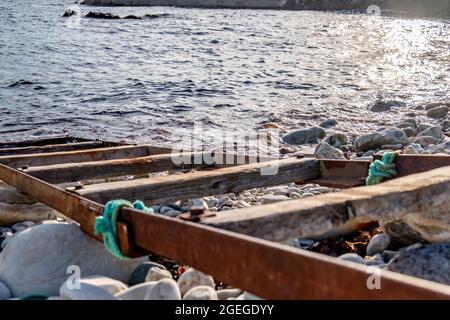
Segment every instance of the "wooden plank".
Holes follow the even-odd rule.
[[[118,235],[120,244],[124,235],[129,236],[132,242],[126,242],[121,248],[137,245],[150,252],[168,257],[212,275],[217,279],[248,291],[267,299],[450,299],[450,288],[447,286],[386,271],[381,271],[381,289],[370,290],[367,285],[368,278],[372,275],[365,267],[348,262],[341,262],[326,256],[297,249],[215,228],[158,215],[144,213],[124,207],[118,217]],[[80,223],[83,230],[92,235],[93,221],[103,208],[100,204],[81,198],[4,165],[0,165],[0,178],[55,209],[59,210]]]
[[[282,242],[299,237],[319,237],[330,232],[336,234],[350,229],[354,229],[355,225],[381,219],[397,219],[408,213],[439,206],[450,201],[450,167],[444,167],[429,171],[394,179],[378,185],[353,188],[337,193],[325,194],[307,198],[260,206],[256,209],[250,208],[231,210],[224,213],[217,213],[215,217],[203,218],[202,223],[268,240]]]
[[[87,142],[80,142],[64,144],[60,144],[41,146],[30,146],[26,147],[10,148],[0,149],[0,156],[13,155],[19,155],[30,154],[43,153],[58,152],[79,150],[92,149],[106,147],[102,141],[89,141]]]
[[[165,203],[178,200],[194,198],[210,195],[229,193],[265,186],[277,185],[293,181],[313,179],[319,177],[319,160],[309,159],[286,158],[286,159],[219,169],[207,172],[197,172],[180,175],[150,178],[90,185],[76,191],[80,195],[101,203],[114,199],[123,199],[134,200],[139,199],[148,203]],[[276,169],[276,174],[265,175],[261,173],[275,173]]]
[[[54,144],[63,144],[77,142],[82,142],[93,141],[90,139],[79,138],[67,136],[53,136],[51,137],[41,138],[35,139],[25,140],[17,142],[0,142],[0,148],[14,148],[32,146],[42,146]]]
[[[75,162],[83,162],[107,160],[133,158],[152,155],[153,150],[144,144],[139,146],[123,146],[107,148],[90,149],[86,150],[62,152],[44,153],[26,155],[4,156],[0,157],[0,163],[15,168],[38,166],[42,166]]]
[[[219,168],[228,166],[225,162],[225,154],[214,155],[215,160],[220,158],[223,160],[216,163],[209,160],[204,153],[187,153],[182,155],[185,161],[181,163],[173,160],[173,154],[165,154],[129,159],[124,159],[75,163],[58,164],[49,166],[31,167],[22,171],[42,180],[52,183],[58,183],[79,181],[91,179],[97,179],[155,172],[170,171],[181,169],[204,168],[212,167]],[[244,161],[247,162],[268,161],[265,159],[259,159],[247,156]],[[236,161],[231,161],[231,166],[236,166]],[[193,160],[200,157],[200,161]],[[238,156],[234,155],[235,159]]]

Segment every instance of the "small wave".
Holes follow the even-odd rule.
[[[14,88],[24,86],[29,86],[37,84],[31,81],[27,80],[25,80],[21,79],[13,83],[8,86],[10,88]]]

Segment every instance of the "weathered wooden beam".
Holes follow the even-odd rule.
[[[341,262],[323,255],[293,248],[235,233],[181,220],[153,214],[147,214],[128,208],[122,208],[118,218],[118,236],[122,251],[127,253],[129,248],[139,247],[146,250],[143,254],[151,252],[168,257],[174,260],[191,266],[229,284],[268,299],[450,299],[450,290],[448,286],[385,271],[380,271],[381,281],[381,289],[371,290],[367,285],[369,278],[374,274],[364,267],[348,262]],[[92,235],[95,216],[101,214],[103,206],[70,193],[6,166],[0,164],[0,178],[38,200],[63,213],[78,222],[84,231]]]
[[[0,149],[0,156],[4,156],[9,155],[9,156],[16,155],[33,154],[40,153],[61,152],[79,150],[93,149],[97,148],[108,147],[101,141],[90,141],[86,142],[81,142],[62,144],[58,144],[42,146],[30,146],[24,147],[10,148]]]
[[[75,162],[83,162],[133,158],[142,157],[160,153],[166,151],[166,148],[155,148],[151,146],[143,145],[139,145],[137,146],[123,146],[104,148],[92,149],[77,151],[43,153],[26,155],[4,156],[0,156],[0,163],[15,168],[38,166],[42,166]]]
[[[127,199],[132,200],[139,199],[148,203],[164,203],[179,200],[239,191],[266,186],[277,185],[294,181],[313,179],[319,177],[319,161],[314,159],[306,159],[289,158],[285,159],[220,169],[212,171],[189,173],[182,175],[167,176],[91,185],[76,191],[81,196],[103,203],[113,199]]]
[[[268,240],[282,242],[299,237],[321,237],[330,233],[335,235],[350,229],[354,229],[355,225],[381,219],[397,219],[408,213],[439,206],[450,201],[450,167],[444,167],[430,171],[407,176],[382,183],[378,185],[353,188],[337,193],[326,194],[295,200],[291,200],[280,203],[265,205],[254,208],[248,208],[232,210],[222,213],[218,213],[213,217],[203,219],[202,223],[224,229]]]
[[[214,160],[220,160],[216,162],[209,159],[210,153],[184,153],[182,158],[184,162],[174,161],[173,158],[178,156],[171,154],[163,154],[137,158],[73,163],[68,163],[28,168],[22,171],[26,173],[50,183],[58,183],[79,181],[91,179],[98,179],[130,175],[135,175],[147,173],[198,168],[220,168],[230,166],[236,166],[237,162],[233,160],[228,165],[225,158],[231,154],[219,154],[214,155]],[[254,163],[258,161],[269,161],[266,159],[259,159],[254,157],[244,156],[244,162],[249,163]],[[239,155],[232,154],[235,160]]]
[[[78,138],[67,136],[51,136],[51,137],[35,139],[25,140],[17,142],[0,142],[0,148],[12,148],[32,146],[42,146],[54,144],[63,144],[77,142],[85,142],[93,140],[82,138]]]

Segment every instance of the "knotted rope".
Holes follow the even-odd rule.
[[[117,227],[116,222],[118,214],[122,206],[133,208],[142,211],[147,214],[154,213],[152,209],[145,206],[143,202],[138,200],[133,203],[128,201],[119,199],[110,201],[106,204],[103,212],[103,216],[96,217],[96,220],[94,228],[94,233],[97,237],[100,233],[103,238],[103,242],[106,249],[117,258],[124,260],[128,259],[121,251],[118,244],[117,239]]]
[[[382,157],[382,160],[376,160],[372,162],[370,166],[368,175],[366,179],[366,185],[372,185],[380,183],[383,179],[388,178],[394,178],[397,174],[394,161],[397,154],[396,152],[385,152]]]

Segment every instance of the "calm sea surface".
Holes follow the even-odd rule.
[[[112,139],[126,139],[166,144],[174,140],[179,130],[189,128],[196,122],[208,128],[223,128],[245,133],[270,120],[285,129],[292,129],[314,124],[332,116],[339,121],[338,131],[365,131],[384,123],[392,122],[403,116],[410,107],[423,101],[450,100],[450,22],[443,20],[423,20],[336,13],[251,10],[206,10],[163,7],[109,8],[80,7],[82,15],[95,11],[142,15],[149,13],[168,13],[160,18],[139,20],[103,20],[83,18],[61,18],[71,2],[58,0],[0,0],[0,140],[22,139],[66,132],[76,136]],[[371,113],[367,108],[379,98],[400,100],[407,104],[388,113]]]

